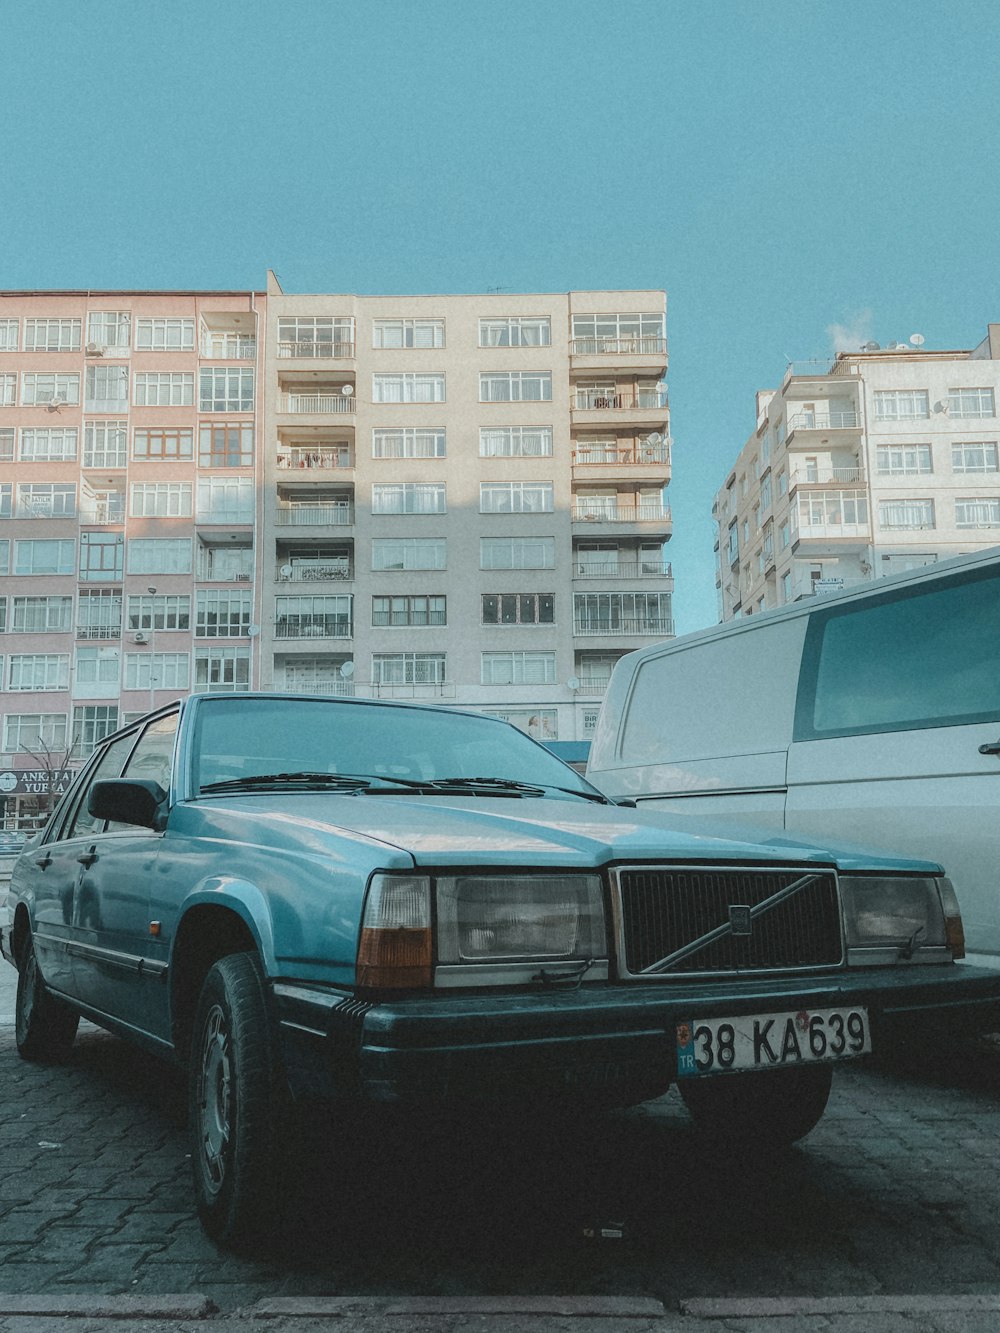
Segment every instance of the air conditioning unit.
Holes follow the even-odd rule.
[[[48,411],[53,411],[57,410],[63,406],[66,401],[61,397],[56,396],[49,400],[46,406]]]
[[[102,356],[104,349],[101,344],[94,342],[86,343],[85,353],[89,356]]]
[[[144,644],[148,642],[148,635],[141,631],[135,633],[133,636],[133,641],[137,644]]]
[[[250,581],[251,577],[249,573],[237,573],[235,577],[236,581],[246,582]]]

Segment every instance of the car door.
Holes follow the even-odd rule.
[[[75,962],[78,989],[82,999],[100,1013],[151,1035],[165,1035],[165,953],[150,918],[150,903],[163,836],[161,831],[122,824],[92,822],[84,836],[74,839],[81,871],[74,884],[73,916],[76,927]],[[121,776],[154,780],[168,792],[178,714],[174,711],[147,724],[128,754]]]

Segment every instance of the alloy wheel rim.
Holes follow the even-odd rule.
[[[213,1195],[220,1191],[225,1180],[227,1155],[230,1138],[232,1095],[232,1072],[229,1044],[229,1031],[221,1006],[215,1005],[209,1013],[205,1027],[200,1068],[198,1109],[200,1146],[208,1184]]]

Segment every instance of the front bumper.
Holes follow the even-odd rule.
[[[947,1030],[969,1032],[1000,1027],[1000,968],[957,965],[883,968],[821,976],[714,980],[679,984],[595,984],[572,990],[403,997],[374,1003],[325,989],[280,982],[273,987],[286,1069],[296,1095],[345,1096],[373,1102],[429,1102],[472,1097],[522,1100],[570,1093],[580,1103],[640,1100],[663,1092],[674,1078],[676,1024],[694,1018],[863,1006],[869,1011],[875,1052],[883,1048],[899,1025],[930,1040]]]

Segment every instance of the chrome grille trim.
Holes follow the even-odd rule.
[[[613,867],[610,874],[613,923],[619,977],[645,981],[794,972],[843,965],[846,957],[839,887],[835,870],[821,866],[791,866],[667,864]],[[746,908],[753,928],[749,937],[733,932],[729,908]]]

